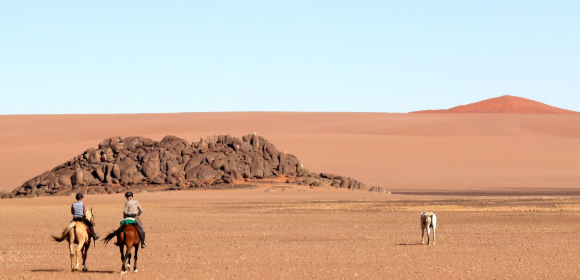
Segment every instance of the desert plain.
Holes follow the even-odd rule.
[[[313,188],[267,181],[257,188],[245,190],[154,192],[135,194],[145,209],[142,219],[148,233],[148,249],[139,251],[139,273],[130,273],[122,277],[141,279],[343,279],[577,279],[580,274],[580,147],[580,115],[498,114],[396,114],[374,113],[245,113],[241,112],[125,115],[54,115],[0,116],[0,191],[10,191],[29,179],[67,160],[108,137],[139,135],[159,140],[169,134],[193,141],[212,134],[244,135],[256,131],[278,147],[299,157],[309,170],[351,176],[369,185],[386,188],[392,194],[386,194],[328,188]],[[71,279],[81,277],[81,272],[70,272],[67,246],[49,239],[64,228],[70,219],[71,197],[39,197],[0,200],[0,279]],[[85,203],[95,211],[97,230],[101,235],[116,228],[122,216],[123,196],[118,194],[86,196]],[[120,261],[118,248],[99,242],[89,250],[88,270],[82,277],[97,279],[119,277]],[[431,246],[420,245],[419,213],[423,210],[434,211],[438,216],[437,243]]]

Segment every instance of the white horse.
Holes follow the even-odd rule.
[[[422,233],[421,244],[424,244],[423,238],[424,240],[425,228],[427,231],[428,245],[432,245],[431,244],[429,236],[431,227],[433,230],[433,244],[435,244],[436,219],[436,215],[434,213],[423,211],[425,212],[421,212],[421,227]]]

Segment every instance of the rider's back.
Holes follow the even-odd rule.
[[[78,217],[82,217],[85,215],[84,212],[84,203],[81,201],[79,200],[72,204],[72,210],[73,218]]]

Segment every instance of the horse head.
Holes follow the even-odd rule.
[[[88,220],[92,223],[94,224],[94,220],[95,220],[93,212],[93,207],[92,207],[88,210],[87,211],[86,216],[87,220]]]

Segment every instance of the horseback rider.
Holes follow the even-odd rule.
[[[71,205],[71,212],[73,215],[73,221],[79,221],[84,223],[89,229],[95,241],[100,238],[99,236],[95,231],[93,225],[86,217],[87,210],[86,207],[82,201],[84,197],[82,193],[77,193],[76,196],[77,201]]]
[[[142,224],[139,217],[144,211],[137,200],[133,199],[133,192],[126,192],[125,195],[127,201],[125,205],[124,212],[124,218],[130,217],[135,219],[136,225],[141,241],[141,248],[145,249],[147,246],[145,243],[145,232]]]

